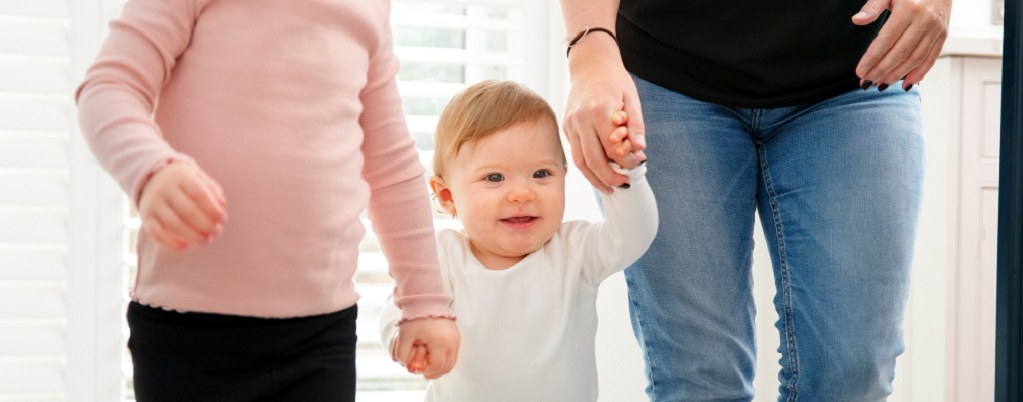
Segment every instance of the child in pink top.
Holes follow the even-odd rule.
[[[429,349],[428,377],[439,377],[453,366],[459,337],[440,282],[430,209],[418,155],[405,123],[394,78],[399,64],[392,52],[388,1],[329,0],[287,1],[248,0],[130,0],[110,27],[110,34],[76,94],[82,131],[100,163],[128,193],[143,219],[138,241],[139,271],[128,312],[138,400],[354,400],[354,324],[357,294],[351,281],[358,261],[358,244],[364,233],[359,214],[367,209],[396,283],[394,297],[402,312],[402,334],[411,334],[412,344]]]

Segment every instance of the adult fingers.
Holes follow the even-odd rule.
[[[573,163],[583,176],[599,191],[606,193],[610,192],[611,188],[607,185],[591,170],[586,162],[582,147],[579,143],[578,138],[575,142],[570,140],[570,147]]]
[[[889,84],[894,83],[902,79],[919,66],[927,62],[927,58],[931,51],[937,38],[937,34],[932,32],[916,43],[912,53],[899,64],[889,69],[884,65],[885,61],[876,68],[882,76],[874,81],[885,87]],[[895,48],[898,48],[898,43]]]
[[[861,9],[861,10],[852,17],[853,22],[858,25],[866,25],[875,21],[881,14],[884,10],[888,9],[891,4],[891,0],[868,0]]]
[[[902,60],[910,54],[904,49],[900,49],[898,54],[893,54],[889,56],[889,53],[909,26],[911,19],[908,15],[901,14],[891,16],[881,29],[876,37],[870,44],[858,64],[855,71],[857,76],[861,78],[863,86],[868,87],[877,78],[867,75],[886,57],[900,57],[900,55]]]
[[[938,41],[931,48],[928,55],[925,59],[924,63],[917,67],[909,73],[906,76],[903,82],[903,89],[907,91],[914,85],[920,82],[929,71],[935,64],[937,59],[940,54],[944,41],[945,37],[940,37]]]

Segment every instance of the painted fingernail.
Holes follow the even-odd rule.
[[[916,84],[910,84],[910,85],[903,88],[907,92],[911,90]]]
[[[878,92],[883,91],[889,87],[889,85],[885,83],[882,83],[878,85]]]
[[[861,89],[866,90],[870,88],[873,84],[873,82],[869,80],[866,80],[861,83]]]
[[[647,163],[647,159],[645,159],[641,161],[640,160],[639,165],[645,165],[643,164]]]
[[[621,185],[620,184],[619,188],[624,189],[628,189],[632,186],[628,183],[625,183]]]

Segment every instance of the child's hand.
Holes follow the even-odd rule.
[[[215,236],[221,233],[223,223],[228,218],[224,207],[226,202],[219,185],[196,166],[182,163],[171,163],[156,171],[145,185],[140,196],[139,211],[142,223],[141,229],[151,236],[160,245],[168,249],[178,251],[186,249],[191,245],[206,244]]]
[[[630,134],[626,125],[628,118],[626,112],[622,111],[617,111],[612,116],[612,124],[617,127],[612,131],[609,139],[612,144],[619,144],[613,149],[613,154],[607,155],[613,159],[626,156],[631,153],[635,153],[634,157],[643,158],[642,152],[634,147],[630,138]]]
[[[398,334],[393,338],[391,348],[392,359],[401,363],[413,374],[422,373],[426,379],[435,379],[449,372],[456,362],[460,338],[457,328],[453,320],[445,318],[424,318],[405,322],[400,326]]]
[[[413,353],[412,358],[408,365],[408,369],[410,373],[417,374],[421,374],[426,369],[427,363],[427,354],[425,346],[421,345],[417,345],[413,347]]]

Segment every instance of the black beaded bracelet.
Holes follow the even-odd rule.
[[[587,26],[577,33],[571,38],[566,38],[567,47],[566,52],[566,57],[568,57],[572,47],[575,45],[591,32],[603,32],[607,34],[614,40],[617,46],[617,39],[614,33],[610,30],[605,28],[599,27],[591,27]]]

